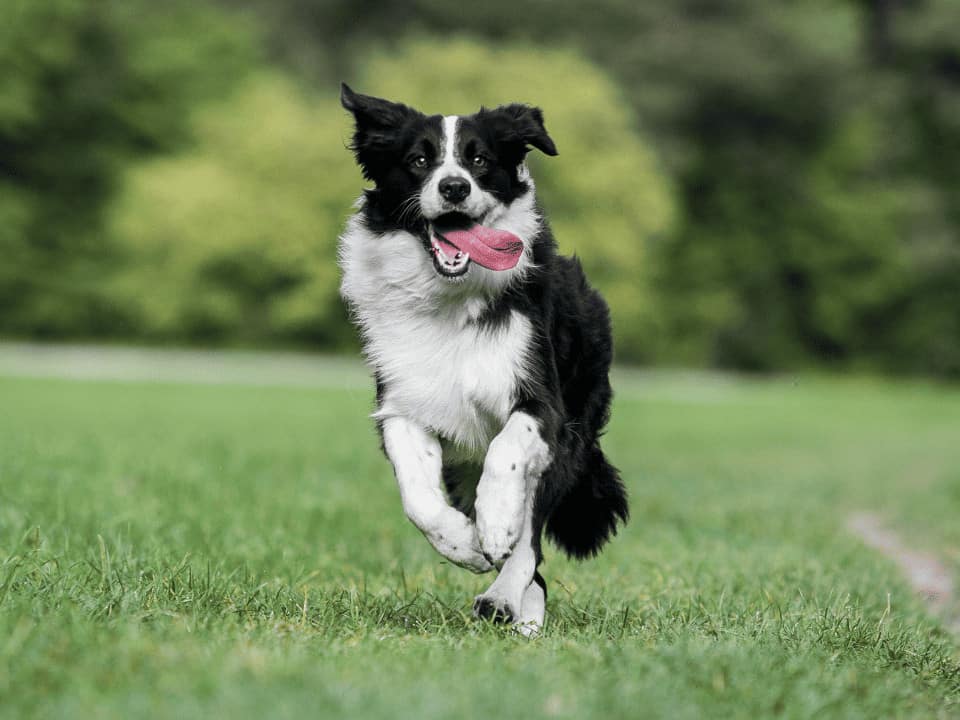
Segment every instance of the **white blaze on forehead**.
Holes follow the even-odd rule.
[[[457,163],[455,150],[457,137],[457,129],[459,116],[443,116],[442,122],[444,137],[444,150],[442,161],[441,170],[447,170],[460,169]]]

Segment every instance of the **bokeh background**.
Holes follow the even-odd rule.
[[[357,345],[337,295],[336,240],[363,182],[346,148],[350,120],[337,101],[338,82],[413,104],[427,112],[468,113],[483,104],[524,101],[541,106],[561,156],[531,159],[539,191],[564,250],[577,253],[612,304],[620,363],[770,371],[808,368],[960,377],[960,4],[955,0],[738,0],[482,2],[329,0],[0,0],[0,337],[149,344],[290,347],[355,353]]]

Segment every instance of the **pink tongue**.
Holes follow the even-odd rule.
[[[472,228],[461,230],[452,230],[441,235],[437,234],[436,238],[444,252],[452,256],[456,254],[457,250],[467,253],[473,261],[489,269],[499,271],[513,268],[518,262],[523,250],[522,241],[515,235],[507,231],[489,228],[475,224]]]

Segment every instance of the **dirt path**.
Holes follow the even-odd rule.
[[[908,547],[896,532],[885,525],[878,515],[862,512],[849,516],[847,527],[868,546],[877,550],[897,564],[914,590],[924,598],[933,612],[944,619],[948,627],[955,633],[960,634],[960,617],[957,613],[956,585],[948,569],[935,555]]]

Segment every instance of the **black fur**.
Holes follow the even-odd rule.
[[[542,359],[537,368],[539,375],[536,383],[517,399],[516,408],[541,419],[543,438],[550,444],[554,462],[544,473],[536,498],[534,518],[536,542],[545,526],[548,537],[570,556],[581,559],[595,555],[617,530],[617,523],[629,519],[626,491],[617,470],[606,460],[598,442],[608,421],[612,394],[608,377],[612,356],[612,341],[608,307],[600,295],[589,286],[578,259],[559,256],[550,230],[545,224],[533,247],[537,269],[524,284],[506,292],[499,302],[528,316],[534,325],[537,346],[531,354]]]
[[[543,221],[532,243],[535,269],[492,301],[478,322],[492,324],[500,323],[514,310],[526,315],[533,327],[534,345],[528,356],[537,359],[531,382],[515,397],[515,408],[540,419],[542,436],[551,449],[552,463],[543,474],[534,506],[536,554],[541,559],[540,537],[543,531],[563,550],[575,559],[594,556],[628,518],[627,494],[618,472],[605,458],[599,443],[610,413],[611,391],[608,376],[613,351],[608,307],[600,295],[589,286],[578,259],[559,256],[548,222]],[[424,221],[403,209],[419,191],[429,169],[417,168],[410,160],[421,155],[429,160],[439,152],[442,134],[442,117],[425,115],[404,105],[356,94],[344,84],[341,103],[357,118],[352,147],[366,177],[375,183],[361,210],[368,227],[376,231],[406,229],[427,238]],[[516,170],[530,146],[553,156],[558,152],[546,131],[540,109],[513,104],[462,118],[456,151],[461,158],[483,157],[484,161],[469,169],[478,183],[507,205],[529,189]],[[480,476],[478,466],[451,465],[444,468],[444,478],[452,504],[470,515],[473,501],[469,486]],[[539,572],[534,579],[546,588]],[[378,378],[378,402],[383,390]]]

